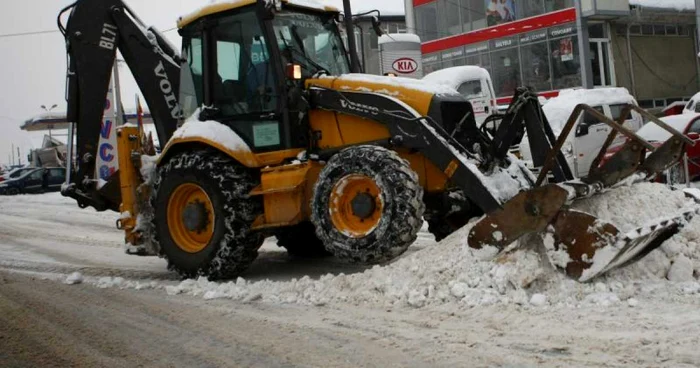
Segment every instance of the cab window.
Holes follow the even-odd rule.
[[[700,134],[700,119],[696,119],[692,124],[689,130],[688,129],[688,133],[696,133]]]
[[[576,137],[584,136],[588,134],[590,127],[599,124],[604,124],[591,114],[587,112],[584,112],[582,120],[578,125],[576,129]],[[596,106],[592,108],[600,113],[604,114],[603,106]]]
[[[214,105],[220,112],[222,118],[233,116],[275,111],[277,101],[274,89],[275,84],[272,66],[269,60],[270,53],[264,39],[260,25],[254,12],[249,11],[243,13],[222,18],[211,34],[214,40],[212,55],[216,65],[212,74],[212,93]]]
[[[611,116],[614,121],[618,121],[623,111],[627,106],[627,104],[618,104],[616,105],[610,105],[611,115]],[[628,121],[633,119],[631,112],[626,116],[625,121]]]
[[[459,93],[468,98],[476,98],[484,96],[482,89],[482,85],[481,80],[471,80],[473,81],[468,81],[459,86],[458,91]]]

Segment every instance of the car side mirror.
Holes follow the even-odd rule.
[[[589,134],[589,125],[584,123],[578,125],[575,136],[578,137],[585,136]]]
[[[694,132],[690,132],[686,135],[689,136],[687,137],[694,141],[700,140],[700,133]]]
[[[373,29],[379,38],[380,37],[384,34],[384,32],[381,27],[381,22],[377,16],[373,16],[371,19]]]

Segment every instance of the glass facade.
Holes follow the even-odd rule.
[[[476,65],[487,69],[492,77],[496,94],[500,97],[513,95],[514,89],[519,86],[530,86],[540,92],[582,86],[579,46],[575,22],[512,36],[494,39],[487,42],[476,43],[422,56],[425,74],[444,68],[465,65]]]
[[[416,27],[416,32],[424,42],[456,35],[515,20],[541,15],[546,13],[574,7],[574,0],[437,0],[432,2],[415,7]]]

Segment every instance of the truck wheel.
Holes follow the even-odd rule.
[[[257,183],[257,179],[247,170],[220,153],[204,150],[177,154],[165,163],[158,171],[151,198],[154,214],[152,221],[156,244],[161,256],[168,260],[168,268],[177,272],[184,277],[206,276],[211,280],[235,277],[247,269],[257,256],[257,251],[263,240],[261,234],[250,231],[251,224],[262,211],[262,205],[257,199],[249,197],[248,193]]]
[[[416,239],[423,222],[422,218],[425,208],[422,200],[423,190],[419,183],[417,174],[410,168],[409,164],[394,152],[378,146],[358,146],[346,149],[334,156],[323,169],[315,186],[312,204],[312,221],[316,226],[316,232],[327,250],[340,259],[345,261],[364,264],[372,264],[390,261],[405,252]]]
[[[317,237],[314,225],[310,222],[304,222],[300,224],[278,230],[275,234],[277,238],[277,245],[286,249],[289,255],[302,258],[317,258],[326,257],[332,255],[324,247],[323,242]]]

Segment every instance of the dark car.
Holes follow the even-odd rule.
[[[37,168],[17,168],[6,173],[1,176],[0,177],[0,182],[7,180],[17,179],[18,178],[31,171],[35,170]]]
[[[14,195],[24,193],[40,193],[60,191],[61,187],[65,181],[66,177],[66,173],[64,168],[36,168],[24,173],[24,174],[18,178],[0,182],[0,195]]]

